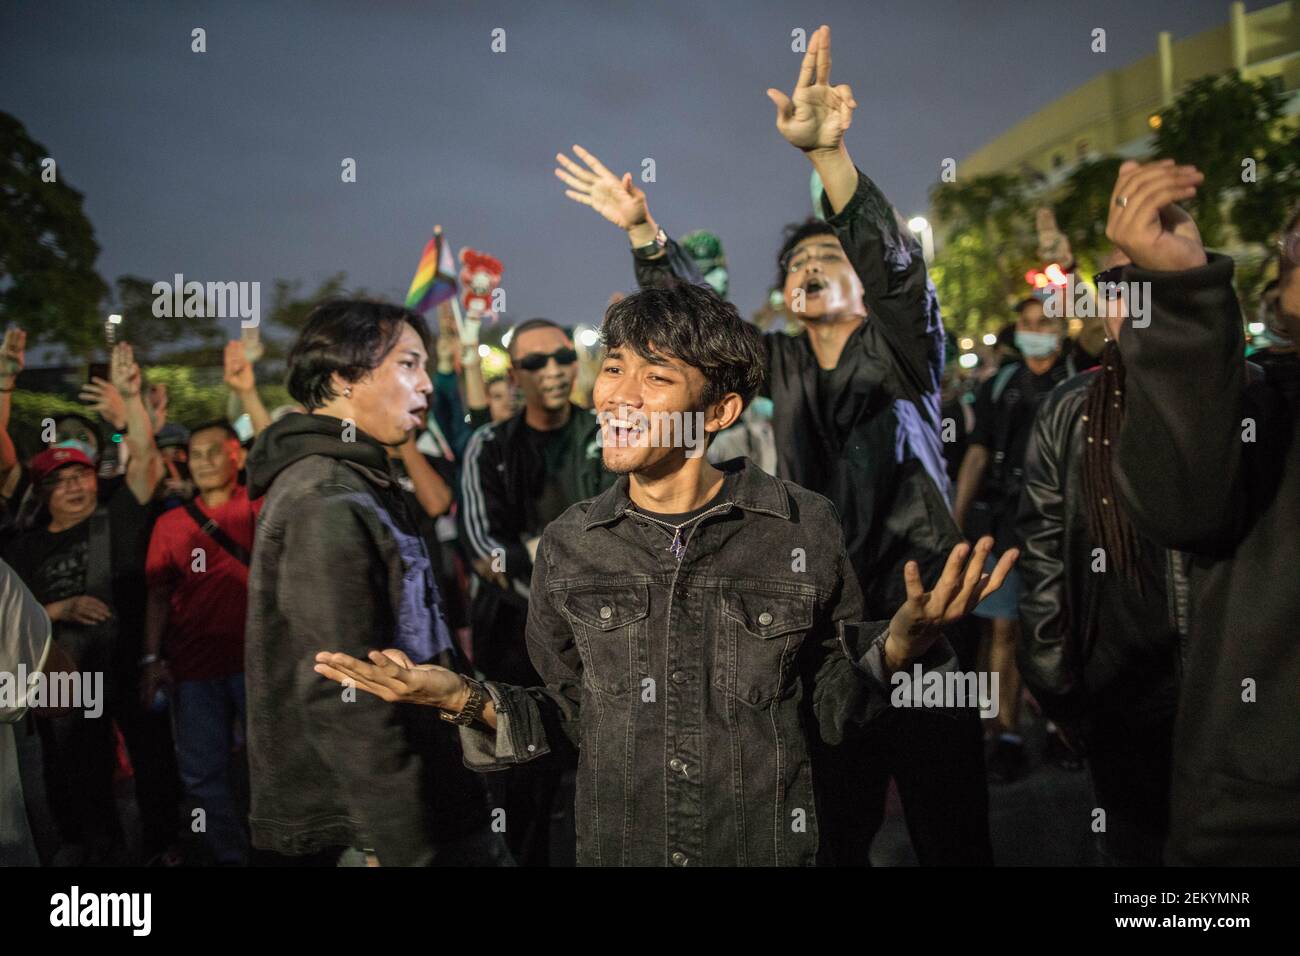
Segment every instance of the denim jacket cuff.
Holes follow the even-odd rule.
[[[891,684],[885,663],[884,648],[889,632],[889,622],[862,622],[842,624],[841,640],[845,654],[853,663],[882,689],[887,689]],[[947,639],[944,635],[921,657],[911,663],[921,665],[923,672],[945,673],[956,670],[958,664],[956,655]]]
[[[496,731],[480,724],[459,727],[464,763],[470,769],[482,772],[497,770],[550,753],[537,704],[523,688],[488,681],[484,686],[492,701],[496,715]]]

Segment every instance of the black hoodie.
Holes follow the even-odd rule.
[[[1232,286],[1232,260],[1214,254],[1203,268],[1165,274],[1126,266],[1123,280],[1151,283],[1151,314],[1145,327],[1124,326],[1120,339],[1126,370],[1126,410],[1117,451],[1116,484],[1140,531],[1162,544],[1192,554],[1190,626],[1175,738],[1168,862],[1201,865],[1300,865],[1300,572],[1300,399],[1294,379],[1253,374],[1244,357],[1241,313]]]
[[[339,419],[320,415],[290,415],[268,428],[256,441],[247,463],[251,495],[267,494],[259,520],[250,574],[246,658],[253,845],[288,854],[303,854],[338,845],[373,849],[383,866],[435,863],[438,843],[485,827],[488,818],[481,780],[463,767],[455,731],[430,709],[389,704],[367,693],[341,687],[313,672],[314,656],[320,650],[342,651],[364,660],[369,650],[398,646],[414,660],[465,670],[443,617],[429,557],[389,468],[385,446]]]

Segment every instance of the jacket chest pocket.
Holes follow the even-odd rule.
[[[584,681],[600,692],[611,695],[625,695],[648,670],[648,632],[649,588],[645,585],[632,585],[616,589],[607,587],[569,591],[562,608],[572,624],[582,659]]]
[[[723,617],[716,644],[714,667],[714,686],[753,706],[766,705],[781,695],[787,683],[793,660],[805,635],[812,628],[814,607],[812,597],[756,592],[737,592],[722,597]]]

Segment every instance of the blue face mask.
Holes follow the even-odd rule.
[[[90,460],[94,461],[96,456],[96,450],[90,444],[74,439],[66,439],[55,444],[55,447],[73,448],[82,451]]]
[[[1014,337],[1016,348],[1027,358],[1043,358],[1051,355],[1059,348],[1060,337],[1057,333],[1047,332],[1031,332],[1016,330]]]
[[[769,419],[773,416],[774,405],[772,399],[762,396],[756,396],[751,402],[751,408],[753,408],[755,415],[765,419]]]

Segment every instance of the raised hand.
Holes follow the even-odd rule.
[[[1068,239],[1059,229],[1053,210],[1041,206],[1036,213],[1036,229],[1038,242],[1037,251],[1038,258],[1044,262],[1055,261],[1063,266],[1067,266],[1073,263],[1072,250]]]
[[[141,387],[141,371],[134,358],[132,346],[124,341],[114,346],[110,358],[110,375],[113,385],[124,399],[130,399],[139,395]]]
[[[89,405],[105,421],[120,430],[126,426],[126,406],[121,394],[111,382],[97,376],[88,383],[82,386],[79,396],[81,401]]]
[[[255,378],[252,362],[247,358],[246,343],[240,340],[230,340],[225,347],[223,357],[223,378],[226,385],[233,391],[239,393],[246,393],[255,389]]]
[[[1155,271],[1180,271],[1205,265],[1207,258],[1199,232],[1193,220],[1177,203],[1194,197],[1205,176],[1192,165],[1176,165],[1172,158],[1143,164],[1129,160],[1121,165],[1111,199],[1106,236],[1139,267]]]
[[[940,638],[942,627],[954,623],[967,614],[983,599],[999,589],[1018,557],[1018,550],[1012,549],[1003,554],[990,575],[982,571],[994,543],[993,537],[986,536],[979,540],[973,550],[965,542],[954,547],[934,588],[928,591],[923,587],[917,562],[908,561],[904,569],[907,599],[891,621],[887,643],[887,655],[903,661],[920,657]]]
[[[369,652],[370,664],[342,653],[321,652],[316,655],[314,671],[341,684],[351,681],[357,687],[390,703],[412,703],[452,709],[467,686],[462,678],[453,671],[434,665],[415,665],[404,652],[396,649]]]
[[[573,151],[583,166],[561,153],[556,153],[556,160],[562,168],[555,169],[555,175],[569,187],[564,193],[568,198],[590,207],[621,229],[629,231],[650,221],[645,193],[634,184],[631,172],[618,177],[602,164],[598,158],[579,145],[573,145]]]
[[[781,135],[794,146],[805,152],[833,151],[839,148],[845,132],[851,124],[853,111],[858,105],[848,84],[830,86],[831,52],[831,32],[829,26],[821,25],[810,38],[793,94],[789,97],[773,87],[766,92],[777,108],[776,124]]]
[[[12,385],[14,380],[24,367],[25,357],[26,331],[20,328],[12,327],[5,332],[3,342],[0,346],[0,387],[8,388]]]

